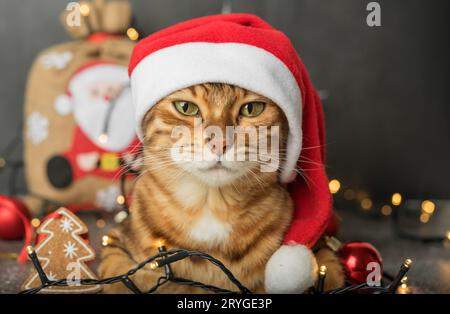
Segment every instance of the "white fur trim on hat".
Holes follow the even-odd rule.
[[[224,83],[239,86],[269,98],[273,101],[284,111],[289,124],[288,151],[281,175],[281,182],[288,182],[291,172],[295,167],[300,154],[302,143],[301,111],[302,105],[301,92],[295,77],[286,65],[273,54],[263,49],[251,45],[239,43],[216,43],[195,42],[176,45],[162,49],[150,54],[140,61],[131,73],[131,81],[133,101],[136,110],[137,132],[142,140],[142,134],[140,128],[142,119],[147,111],[159,101],[168,95],[180,89],[203,83]]]
[[[302,245],[283,245],[273,254],[266,265],[265,274],[265,289],[267,293],[301,293],[315,284],[317,277],[317,272],[318,268],[316,260],[311,250]]]

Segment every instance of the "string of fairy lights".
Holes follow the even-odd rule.
[[[93,33],[92,27],[89,20],[89,16],[91,15],[91,9],[89,5],[85,3],[81,4],[80,3],[79,11],[82,18],[87,29],[89,34]],[[137,41],[138,40],[140,36],[138,31],[133,27],[129,27],[126,32],[127,37],[131,40],[133,41]]]
[[[199,288],[210,292],[224,294],[252,294],[251,290],[244,286],[222,262],[207,254],[202,252],[179,249],[175,250],[167,251],[163,244],[159,244],[158,253],[154,256],[148,258],[134,267],[124,274],[107,278],[97,279],[81,279],[77,284],[82,286],[103,285],[107,285],[122,282],[133,294],[149,294],[157,292],[164,284],[171,283]],[[311,288],[307,293],[316,294],[346,294],[354,292],[360,292],[376,294],[382,294],[409,293],[406,274],[411,267],[412,263],[411,259],[406,259],[402,264],[398,273],[387,285],[371,285],[367,282],[327,291],[324,291],[325,282],[327,274],[327,268],[324,264],[320,266],[318,272],[318,280],[316,286]],[[220,269],[239,291],[234,291],[195,281],[190,279],[180,278],[175,275],[171,268],[171,264],[190,257],[194,257],[203,259],[211,263]],[[29,246],[27,250],[28,255],[38,275],[41,282],[39,286],[22,291],[21,294],[35,294],[40,292],[44,289],[54,286],[67,286],[74,283],[69,283],[67,279],[50,280],[45,272],[33,247]],[[130,277],[146,267],[155,272],[158,268],[164,268],[164,274],[157,279],[155,284],[150,289],[142,290],[134,283]],[[108,238],[103,238],[105,247],[111,244]]]
[[[419,211],[418,216],[418,221],[422,224],[428,224],[438,208],[436,202],[429,199],[417,200],[407,200],[401,193],[397,192],[392,193],[389,199],[383,200],[377,205],[367,192],[350,188],[344,188],[342,183],[337,179],[333,179],[329,181],[329,189],[336,199],[343,199],[344,201],[351,202],[364,211],[369,211],[378,210],[382,216],[393,216],[394,222],[398,222],[398,215],[399,209],[406,206],[415,208]],[[445,240],[450,241],[450,228],[441,236],[432,237],[437,241]],[[398,232],[402,235],[406,235],[405,232]]]

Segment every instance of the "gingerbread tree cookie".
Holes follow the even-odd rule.
[[[88,230],[85,224],[69,210],[62,208],[53,213],[47,220],[46,219],[36,232],[44,238],[38,245],[35,250],[40,263],[49,280],[68,279],[69,286],[52,286],[42,289],[40,293],[93,293],[101,291],[101,285],[80,285],[79,280],[86,279],[96,279],[95,275],[85,263],[95,259],[95,252],[80,235],[88,233]],[[40,286],[41,282],[36,271],[34,270],[22,287],[28,289]]]

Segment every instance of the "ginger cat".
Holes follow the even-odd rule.
[[[133,193],[130,215],[122,225],[109,233],[112,243],[103,250],[99,273],[102,278],[123,274],[139,262],[157,253],[158,243],[163,243],[168,250],[181,248],[205,252],[222,261],[245,286],[255,293],[264,293],[264,272],[267,261],[280,245],[291,220],[294,205],[285,187],[279,181],[279,171],[260,172],[262,161],[229,161],[224,158],[220,159],[220,155],[237,154],[223,140],[206,134],[199,144],[193,141],[187,145],[191,153],[198,144],[203,148],[203,160],[175,161],[171,149],[177,140],[172,135],[173,127],[181,125],[193,131],[196,117],[203,123],[202,128],[214,125],[225,131],[225,126],[279,126],[279,157],[271,156],[272,160],[279,161],[278,170],[282,165],[283,153],[288,132],[287,121],[282,111],[271,100],[249,91],[232,85],[211,83],[198,85],[178,91],[164,98],[146,114],[142,124],[144,161],[142,173],[137,180]],[[186,278],[232,290],[237,289],[217,267],[206,261],[188,257],[171,265],[176,277]],[[328,268],[326,290],[343,285],[343,273],[338,261],[330,249],[322,248],[315,251],[319,266],[324,263]],[[141,290],[150,289],[163,273],[163,269],[152,270],[147,268],[135,273],[133,280]],[[168,283],[159,288],[159,293],[205,293],[202,289]],[[125,293],[130,292],[122,283],[104,286],[105,293]],[[247,139],[244,146],[246,155],[253,148]],[[273,130],[269,127],[267,137],[273,136]]]

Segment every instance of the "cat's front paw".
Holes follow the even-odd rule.
[[[311,250],[302,245],[293,244],[295,245],[283,245],[273,254],[266,265],[265,274],[265,289],[267,293],[301,293],[313,286],[317,278],[317,262]]]

